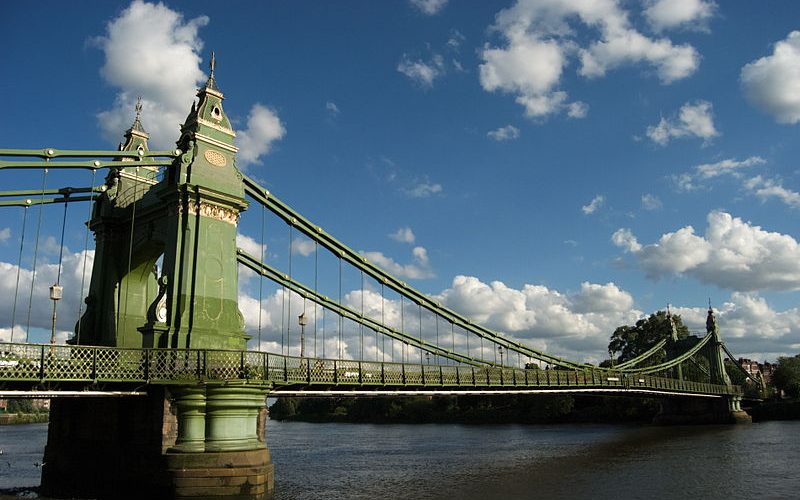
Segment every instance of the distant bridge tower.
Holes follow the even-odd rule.
[[[751,422],[751,417],[741,409],[741,395],[727,395],[720,398],[701,399],[680,397],[660,401],[661,411],[655,418],[653,422],[666,424],[729,423]],[[706,325],[707,336],[710,336],[708,342],[700,351],[708,361],[708,382],[712,384],[733,387],[724,363],[725,355],[724,348],[716,318],[713,309],[709,307],[707,316]]]
[[[709,342],[707,350],[709,361],[710,382],[715,384],[731,386],[731,382],[728,374],[725,368],[724,361],[725,358],[723,348],[723,344],[720,336],[719,329],[713,309],[709,306],[706,324],[707,335],[711,335],[712,337]]]
[[[222,106],[223,96],[215,81],[215,61],[212,53],[211,72],[184,124],[177,144],[180,154],[160,180],[155,169],[135,165],[140,151],[146,151],[148,136],[140,121],[141,105],[120,149],[129,153],[108,176],[106,193],[97,201],[89,226],[96,236],[96,253],[85,313],[76,326],[75,343],[124,347],[190,348],[244,350],[249,338],[244,332],[244,320],[238,306],[238,274],[236,254],[236,229],[240,212],[247,208],[241,174],[236,165],[235,134]],[[148,384],[148,397],[116,400],[60,399],[53,402],[41,488],[47,496],[186,498],[224,495],[244,499],[271,498],[274,472],[263,437],[266,417],[266,390],[255,386],[199,384],[165,388]]]

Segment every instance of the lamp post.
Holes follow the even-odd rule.
[[[50,344],[55,344],[56,329],[57,313],[57,302],[62,298],[63,292],[63,288],[58,282],[55,284],[50,286],[50,298],[53,302],[52,324],[51,333]]]
[[[504,366],[503,357],[503,348],[502,346],[498,346],[498,350],[500,355],[500,365],[503,366]]]
[[[305,343],[305,338],[304,331],[307,324],[308,320],[305,315],[305,311],[298,316],[298,322],[301,327],[301,331],[300,342],[301,343],[300,350],[300,357],[303,358],[305,353],[304,345]]]

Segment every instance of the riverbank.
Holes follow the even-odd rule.
[[[39,423],[47,423],[49,420],[49,413],[44,412],[42,413],[6,413],[0,414],[0,425],[15,425]]]
[[[789,401],[768,401],[749,409],[748,412],[752,417],[755,422],[760,422],[776,420],[800,420],[800,400],[793,400]]]
[[[483,424],[541,424],[564,423],[649,423],[660,409],[657,400],[599,396],[588,396],[577,398],[565,395],[547,395],[537,397],[506,395],[502,396],[453,396],[341,398],[279,398],[270,408],[270,419],[280,421],[295,421],[321,423],[409,423],[416,424],[439,423]]]

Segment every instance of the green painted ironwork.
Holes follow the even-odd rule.
[[[333,389],[351,387],[363,390],[390,391],[394,388],[418,389],[483,388],[582,390],[589,389],[616,390],[621,393],[632,390],[650,390],[664,393],[727,396],[741,396],[741,389],[737,386],[685,381],[669,378],[594,370],[542,370],[489,366],[443,365],[297,357],[258,351],[237,351],[202,349],[145,349],[35,344],[3,344],[5,364],[0,365],[0,387],[30,387],[43,384],[83,384],[86,388],[102,384],[108,387],[136,384],[160,384],[182,386],[201,384],[238,386],[249,385],[264,387],[276,392],[301,388]]]
[[[614,368],[618,370],[624,370],[630,368],[639,364],[650,357],[658,352],[663,349],[667,342],[667,339],[663,339],[658,342],[652,347],[642,354],[636,357],[622,363],[617,364]]]
[[[550,364],[570,369],[598,368],[570,361],[536,350],[503,336],[498,332],[472,322],[470,319],[442,305],[368,261],[367,258],[342,243],[324,231],[321,226],[315,225],[247,176],[243,176],[246,193],[293,227],[298,229],[307,236],[347,262],[389,288],[407,297],[427,310],[476,335],[487,339],[508,349]]]
[[[636,368],[630,368],[625,370],[626,373],[641,374],[658,373],[679,365],[688,360],[703,349],[709,343],[712,338],[711,334],[702,338],[691,348],[677,357],[660,364],[651,366]]]
[[[245,252],[239,248],[237,256],[240,263],[252,270],[291,290],[304,298],[312,301],[340,315],[377,332],[428,352],[459,362],[473,365],[494,364],[480,359],[470,357],[441,347],[408,334],[398,329],[387,326],[346,306],[340,304],[304,285]]]
[[[132,154],[130,150],[64,150],[52,148],[46,148],[42,149],[0,149],[0,156],[53,158],[68,157],[73,158],[77,157],[86,158],[116,158],[121,159],[137,156],[145,158],[160,157],[166,157],[175,158],[183,153],[178,149],[174,150],[160,150],[156,151],[144,150],[140,153]],[[51,164],[44,164],[45,168]],[[109,166],[119,166],[113,164]]]

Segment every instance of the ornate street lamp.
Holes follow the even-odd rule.
[[[305,327],[308,323],[308,320],[305,315],[305,311],[298,316],[298,322],[301,327],[301,335],[300,340],[301,344],[300,349],[300,357],[303,358],[305,353],[304,344],[305,346],[305,337],[304,333]]]
[[[50,286],[50,298],[53,302],[52,324],[51,333],[50,344],[55,344],[56,329],[57,313],[57,302],[62,298],[63,294],[63,287],[58,283]]]

